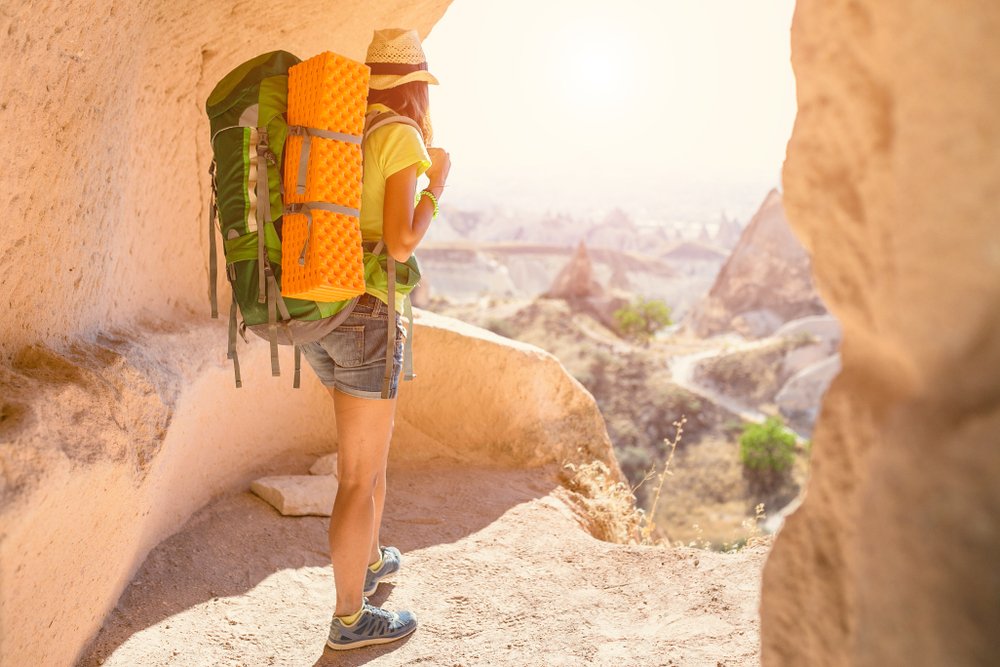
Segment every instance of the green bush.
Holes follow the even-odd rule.
[[[626,337],[635,339],[647,343],[657,331],[672,324],[670,307],[662,300],[639,297],[635,302],[625,305],[613,312],[613,316],[622,334]]]
[[[766,473],[781,473],[791,468],[794,462],[796,439],[794,435],[785,430],[782,419],[771,416],[762,424],[746,424],[740,437],[740,461],[749,470]]]

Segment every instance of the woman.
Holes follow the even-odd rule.
[[[328,641],[330,648],[345,649],[397,640],[416,629],[416,618],[408,611],[391,612],[369,604],[366,596],[373,594],[380,580],[400,569],[400,550],[379,545],[379,532],[386,490],[386,464],[393,423],[405,332],[400,323],[402,295],[396,294],[397,313],[389,313],[385,293],[368,292],[361,297],[347,320],[323,340],[303,346],[303,353],[333,397],[338,433],[338,489],[330,523],[329,538],[337,598]],[[428,85],[438,82],[428,71],[417,31],[393,29],[376,31],[365,59],[371,71],[368,111],[391,111],[415,120],[424,132],[404,123],[389,124],[372,131],[363,145],[364,167],[360,223],[364,241],[383,240],[387,250],[397,262],[405,262],[425,234],[442,195],[450,167],[450,156],[440,148],[424,148],[430,141]],[[389,399],[381,399],[380,391],[386,363],[387,325],[397,328]],[[426,173],[429,182],[415,206],[417,177]]]

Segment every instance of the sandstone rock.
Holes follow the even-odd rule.
[[[694,261],[718,263],[724,262],[729,255],[715,245],[687,240],[675,244],[660,256],[667,260],[679,262],[687,262]]]
[[[790,350],[781,361],[781,376],[791,379],[791,377],[806,368],[824,360],[830,357],[833,352],[828,346],[822,343],[806,345]]]
[[[768,307],[740,313],[731,319],[729,328],[742,336],[749,338],[762,338],[770,335],[782,324],[782,317]]]
[[[804,316],[824,313],[825,309],[814,288],[810,272],[809,256],[789,228],[784,212],[781,195],[772,189],[742,235],[739,241],[718,275],[708,295],[689,316],[688,324],[698,335],[708,336],[734,330],[746,336],[759,337],[770,335],[784,322]]]
[[[313,475],[337,475],[337,466],[338,454],[335,452],[323,456],[316,460],[308,471]]]
[[[0,137],[0,153],[22,157],[18,171],[0,174],[0,207],[16,220],[33,221],[13,229],[3,245],[3,264],[20,268],[0,274],[0,291],[10,312],[32,312],[31,318],[0,320],[0,353],[8,354],[31,344],[61,345],[80,336],[127,326],[136,318],[172,319],[206,314],[210,145],[204,103],[215,84],[236,65],[264,51],[280,47],[305,58],[329,49],[362,60],[374,27],[405,25],[426,36],[450,0],[415,0],[402,7],[398,2],[353,0],[305,0],[292,7],[276,4],[245,11],[241,3],[230,0],[213,2],[127,3],[112,10],[107,2],[73,5],[34,0],[4,5],[0,18],[5,44],[0,71],[6,131]],[[64,231],[67,219],[87,217],[88,239],[85,244]],[[179,219],[187,225],[180,233],[193,242],[177,243]],[[229,294],[223,270],[218,279],[222,294]],[[58,149],[52,146],[54,128],[58,128]],[[66,103],[52,104],[54,90]],[[146,252],[153,248],[170,248],[170,252]],[[101,168],[85,169],[81,165],[99,163]],[[93,128],[114,128],[113,132],[95,132]],[[72,189],[55,185],[71,181]]]
[[[795,426],[801,426],[804,430],[811,431],[818,415],[822,397],[841,368],[840,354],[819,361],[802,369],[790,378],[776,395],[775,402],[782,414]]]
[[[738,242],[743,230],[737,219],[730,219],[723,215],[720,218],[719,227],[713,239],[713,243],[722,247],[729,249],[733,248]]]
[[[206,298],[210,149],[203,103],[214,84],[237,64],[270,48],[285,48],[305,58],[330,48],[360,60],[375,27],[405,24],[427,35],[449,0],[380,1],[332,0],[260,5],[249,11],[239,2],[167,3],[6,3],[0,13],[4,132],[0,136],[5,155],[18,156],[18,168],[0,171],[0,205],[14,223],[4,244],[0,292],[9,311],[31,315],[0,320],[0,535],[0,665],[69,665],[92,638],[151,548],[178,530],[210,498],[245,486],[274,458],[302,457],[330,444],[335,427],[329,396],[306,367],[300,391],[291,391],[291,348],[280,350],[282,377],[270,378],[266,344],[238,342],[245,386],[236,392],[226,352],[226,324],[209,319]],[[622,479],[594,399],[545,352],[440,323],[417,325],[414,338],[418,381],[401,385],[395,455],[419,460],[435,457],[522,467],[603,460],[617,479]],[[67,221],[83,221],[85,235],[67,233]]]
[[[537,466],[554,461],[599,458],[611,467],[616,479],[624,480],[612,450],[603,419],[592,396],[576,381],[553,355],[537,347],[503,337],[455,319],[416,309],[413,346],[415,381],[401,383],[390,461],[443,457],[462,462],[489,465]]]
[[[842,335],[840,323],[836,318],[830,315],[819,315],[806,317],[790,321],[781,326],[774,334],[776,337],[791,338],[801,335],[808,335],[814,337],[832,352],[839,346]]]
[[[993,0],[942,3],[925,0],[797,0],[792,32],[792,61],[796,76],[798,112],[783,171],[787,210],[797,235],[811,252],[818,290],[843,327],[842,369],[826,394],[813,437],[811,478],[801,507],[785,520],[765,567],[761,607],[762,664],[873,667],[892,665],[994,665],[1000,652],[1000,567],[1000,445],[1000,173],[1000,5]]]
[[[585,244],[582,240],[578,245],[575,253],[555,278],[550,288],[541,296],[548,298],[576,299],[587,297],[599,297],[604,295],[605,290],[594,277],[592,265]]]
[[[410,292],[411,306],[419,308],[426,308],[432,301],[434,297],[430,280],[424,275],[422,275],[421,282]]]
[[[608,284],[610,288],[620,289],[624,291],[630,290],[632,286],[629,280],[627,272],[622,264],[617,263],[613,266],[611,275]]]
[[[250,490],[277,509],[283,516],[299,516],[312,515],[327,516],[331,514],[338,487],[338,481],[335,475],[285,475],[260,478],[251,483]]]

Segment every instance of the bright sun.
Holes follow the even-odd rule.
[[[602,30],[595,26],[578,26],[564,34],[556,49],[557,57],[553,58],[554,74],[561,82],[567,97],[577,103],[585,102],[590,107],[600,107],[615,106],[626,101],[624,97],[629,93],[632,77],[628,64],[631,50],[624,39],[606,29]]]

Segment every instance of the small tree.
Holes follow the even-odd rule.
[[[780,417],[771,416],[762,424],[746,424],[740,437],[740,461],[748,469],[762,474],[785,473],[794,463],[796,441],[795,436],[786,430]]]
[[[647,344],[656,332],[663,328],[672,324],[670,307],[662,300],[639,297],[635,302],[625,305],[613,312],[613,316],[622,334],[626,337],[634,339]]]

